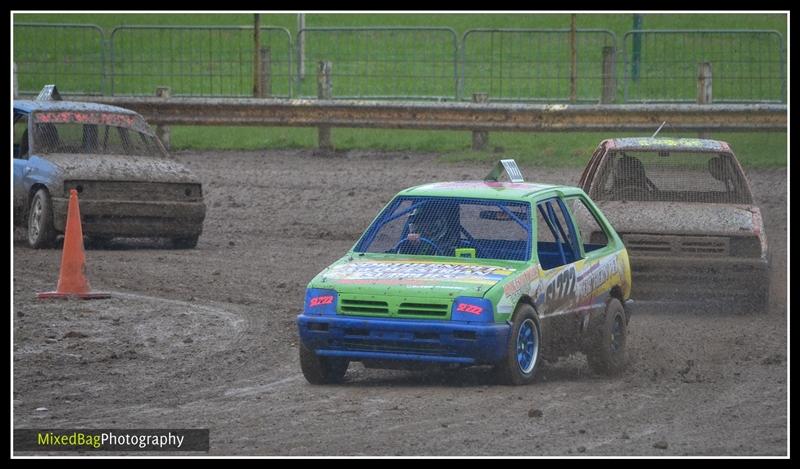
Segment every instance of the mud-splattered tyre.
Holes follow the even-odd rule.
[[[307,381],[312,384],[331,384],[343,382],[349,364],[348,360],[325,357],[320,357],[312,350],[308,348],[301,343],[299,348],[300,362],[303,374]]]
[[[497,381],[502,384],[517,385],[524,385],[532,382],[539,365],[541,342],[541,330],[539,320],[533,307],[527,304],[520,304],[515,311],[506,356],[502,362],[496,365],[495,370]]]
[[[611,299],[606,308],[605,315],[594,334],[592,345],[586,352],[588,364],[591,370],[596,373],[612,376],[621,373],[625,368],[627,359],[626,350],[628,331],[628,326],[624,309],[619,300]]]
[[[27,228],[27,242],[30,247],[36,249],[49,248],[54,246],[56,238],[56,234],[53,223],[53,211],[51,198],[47,189],[39,189],[32,198],[28,213]]]
[[[772,258],[772,250],[768,250],[768,267],[766,272],[764,275],[764,280],[762,283],[762,289],[756,293],[756,312],[762,314],[769,314],[771,309],[771,280],[772,266],[774,266]]]
[[[199,239],[199,235],[195,235],[191,236],[172,238],[172,243],[175,248],[180,249],[192,249],[196,247]]]

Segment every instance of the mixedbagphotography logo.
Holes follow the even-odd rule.
[[[198,451],[207,452],[209,448],[209,429],[14,429],[14,451],[178,451]]]

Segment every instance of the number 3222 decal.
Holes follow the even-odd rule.
[[[559,273],[547,286],[545,294],[545,307],[548,312],[556,311],[566,304],[575,301],[575,295],[577,278],[574,266],[569,266],[571,267]]]

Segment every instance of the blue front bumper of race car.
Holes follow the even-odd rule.
[[[480,323],[434,320],[416,320],[331,316],[314,316],[302,314],[297,317],[300,338],[304,345],[321,356],[344,358],[353,361],[412,361],[471,365],[476,364],[491,364],[499,362],[506,354],[510,329],[509,324]]]

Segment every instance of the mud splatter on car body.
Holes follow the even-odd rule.
[[[107,105],[62,101],[37,101],[17,100],[14,104],[15,145],[14,150],[14,211],[16,223],[28,227],[31,247],[44,247],[51,244],[57,234],[64,230],[69,189],[77,189],[80,198],[83,230],[87,236],[102,239],[117,237],[171,237],[180,247],[194,247],[201,233],[206,210],[200,180],[182,164],[172,159],[140,114],[126,109]]]
[[[313,278],[308,287],[302,313],[298,317],[301,370],[311,384],[333,383],[342,380],[351,361],[375,368],[436,364],[454,367],[494,365],[501,383],[531,384],[541,356],[553,359],[582,351],[593,370],[613,376],[625,369],[625,344],[633,302],[630,298],[631,278],[627,253],[619,236],[582,190],[570,186],[484,180],[426,184],[403,190],[390,201],[349,252]],[[590,240],[586,235],[585,226],[594,226],[603,239]],[[585,214],[592,222],[577,224],[573,214]],[[515,163],[508,174],[520,173]]]
[[[640,299],[654,299],[672,301],[703,301],[718,304],[764,307],[769,298],[769,252],[760,209],[755,205],[749,181],[727,142],[705,139],[675,138],[622,138],[601,141],[583,172],[579,184],[597,203],[621,235],[629,252],[636,285],[634,296]]]

